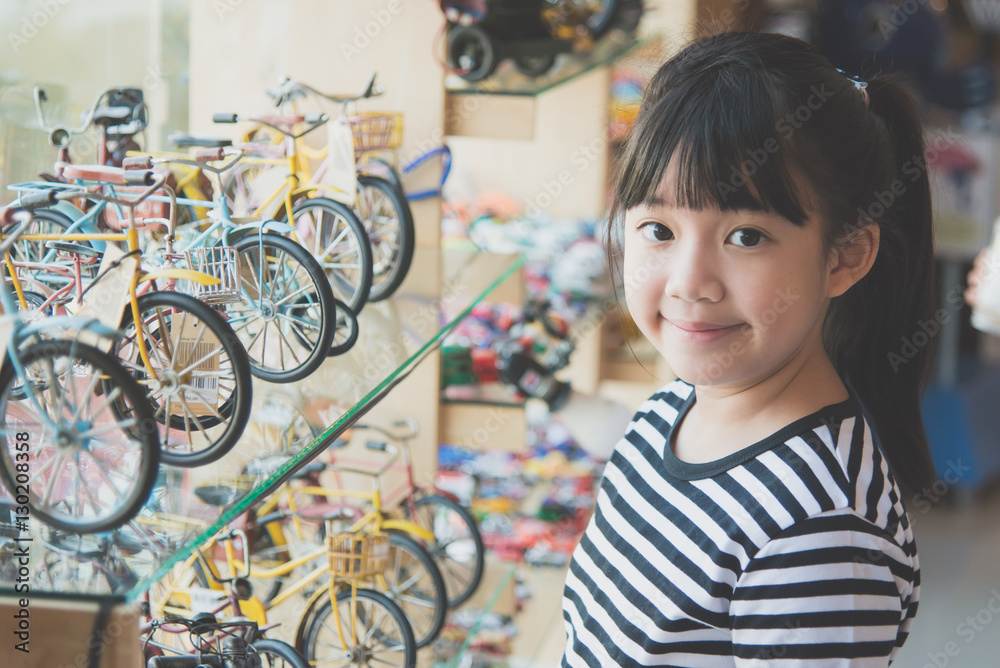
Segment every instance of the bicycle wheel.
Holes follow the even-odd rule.
[[[576,4],[581,4],[592,13],[587,20],[587,27],[594,39],[599,39],[609,32],[614,26],[617,19],[618,6],[619,0],[584,0],[581,2],[578,0]]]
[[[31,212],[31,219],[26,230],[25,234],[64,234],[74,221],[68,216],[60,211],[49,209],[37,209]],[[32,262],[40,262],[50,250],[45,245],[47,241],[41,240],[18,239],[11,248],[11,259],[17,263]],[[59,288],[67,282],[67,278],[47,274],[44,270],[23,268],[21,272],[21,276],[29,276],[42,283],[49,284]],[[82,276],[93,278],[97,271],[97,264],[82,266]],[[93,246],[90,241],[76,241],[76,243],[86,246]]]
[[[251,216],[272,195],[274,187],[277,183],[272,179],[256,180],[263,173],[270,170],[275,174],[281,174],[281,179],[287,174],[287,170],[264,164],[241,163],[226,173],[223,185],[223,191],[233,216]]]
[[[173,292],[152,292],[138,297],[139,315],[145,349],[154,373],[150,374],[141,357],[132,310],[127,309],[120,326],[125,336],[117,342],[114,351],[143,387],[153,408],[163,450],[162,461],[173,466],[192,467],[214,462],[226,455],[242,436],[251,412],[252,383],[250,363],[246,352],[230,325],[209,306],[189,295]]]
[[[412,213],[404,197],[385,179],[368,175],[359,175],[358,180],[358,200],[355,208],[365,227],[369,239],[373,261],[373,278],[368,300],[374,302],[385,299],[392,295],[403,281],[411,265],[415,243],[415,234]]]
[[[247,654],[256,653],[260,660],[260,668],[309,668],[308,662],[289,644],[279,640],[269,639],[259,639],[253,641],[248,648]]]
[[[355,314],[359,314],[366,301],[371,290],[373,270],[371,246],[365,228],[354,212],[344,204],[327,198],[312,198],[303,200],[294,206],[292,213],[292,223],[299,241],[321,265],[328,279],[335,297],[348,305]]]
[[[328,353],[328,357],[338,356],[349,351],[359,338],[359,327],[357,317],[348,306],[336,299],[336,328],[332,345]]]
[[[437,638],[444,624],[447,611],[447,590],[440,571],[427,551],[412,538],[392,532],[387,570],[375,578],[378,590],[390,598],[403,610],[412,627],[417,647],[422,648]]]
[[[147,500],[155,482],[160,455],[157,430],[148,428],[154,418],[144,392],[115,358],[95,348],[75,341],[55,340],[30,345],[18,354],[26,375],[19,379],[9,358],[0,370],[0,480],[20,505],[28,505],[35,516],[56,528],[78,533],[109,531],[133,517]],[[120,401],[129,408],[128,417],[116,417],[109,405]],[[98,393],[102,379],[110,381],[103,394]],[[21,504],[22,495],[28,503]]]
[[[240,239],[235,245],[240,258],[243,301],[225,305],[225,311],[236,334],[249,354],[252,375],[270,382],[285,383],[302,379],[317,369],[326,358],[335,330],[335,305],[330,285],[317,261],[292,240],[274,234],[257,234]]]
[[[446,584],[449,608],[454,608],[467,600],[477,589],[482,579],[484,567],[484,546],[476,521],[466,508],[446,497],[439,495],[427,495],[416,500],[416,517],[411,519],[434,533],[434,542],[425,546],[439,567]],[[403,504],[408,516],[410,513],[409,505]]]
[[[413,668],[416,663],[417,647],[412,630],[405,614],[395,603],[384,595],[372,590],[358,588],[353,599],[350,589],[341,590],[336,597],[338,607],[336,616],[328,596],[309,624],[302,651],[310,665],[324,666],[379,665]]]

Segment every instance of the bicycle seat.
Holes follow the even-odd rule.
[[[67,181],[65,179],[59,176],[42,171],[37,172],[40,179],[47,182],[54,183],[64,183]]]
[[[91,257],[99,257],[103,255],[103,252],[90,246],[75,243],[58,241],[46,241],[46,247],[52,249],[62,252]]]
[[[194,493],[205,504],[218,507],[224,507],[234,500],[240,495],[239,490],[231,487],[219,485],[208,485],[195,488]]]
[[[202,635],[214,632],[218,621],[215,615],[210,612],[198,612],[190,618],[190,629],[193,634],[198,635]]]
[[[59,174],[67,180],[81,180],[98,181],[120,185],[124,185],[124,170],[118,167],[99,165],[79,165],[64,163],[57,163],[57,169]]]
[[[101,107],[96,110],[93,119],[93,124],[104,127],[121,125],[131,120],[133,109],[129,107],[119,106]]]
[[[322,502],[317,502],[298,509],[298,515],[304,519],[316,521],[357,521],[362,515],[360,509],[349,506],[345,506],[343,503],[337,504]]]
[[[217,148],[232,146],[232,140],[227,138],[205,137],[200,137],[183,133],[173,133],[168,137],[168,141],[175,146],[180,147],[194,147]]]

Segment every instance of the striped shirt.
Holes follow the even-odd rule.
[[[915,544],[899,490],[855,398],[827,407],[730,456],[714,462],[695,465],[678,460],[670,447],[672,430],[694,402],[693,386],[675,380],[644,402],[606,466],[594,516],[573,556],[565,586],[563,612],[568,638],[562,666],[770,666],[777,667],[886,666],[905,642],[918,606],[919,570]]]

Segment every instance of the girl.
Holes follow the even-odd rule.
[[[885,666],[894,658],[910,631],[920,590],[917,553],[897,482],[919,489],[934,478],[918,403],[929,367],[930,350],[901,348],[932,314],[932,252],[930,199],[918,109],[902,85],[881,77],[865,82],[847,77],[803,41],[775,34],[729,33],[698,40],[662,66],[650,84],[619,167],[608,239],[612,257],[621,249],[626,302],[633,318],[680,378],[653,395],[638,411],[608,464],[594,517],[574,555],[566,584],[563,613],[569,638],[563,663],[568,666]]]

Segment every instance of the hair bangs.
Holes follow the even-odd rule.
[[[615,208],[622,213],[637,206],[663,204],[692,209],[717,208],[724,211],[743,210],[773,212],[800,226],[808,217],[793,175],[796,169],[794,126],[783,127],[782,120],[787,113],[768,81],[763,77],[744,69],[735,73],[732,67],[721,66],[711,85],[705,85],[706,77],[692,78],[669,87],[657,101],[641,110],[619,169]],[[664,176],[669,173],[676,174],[671,193],[664,189]]]

